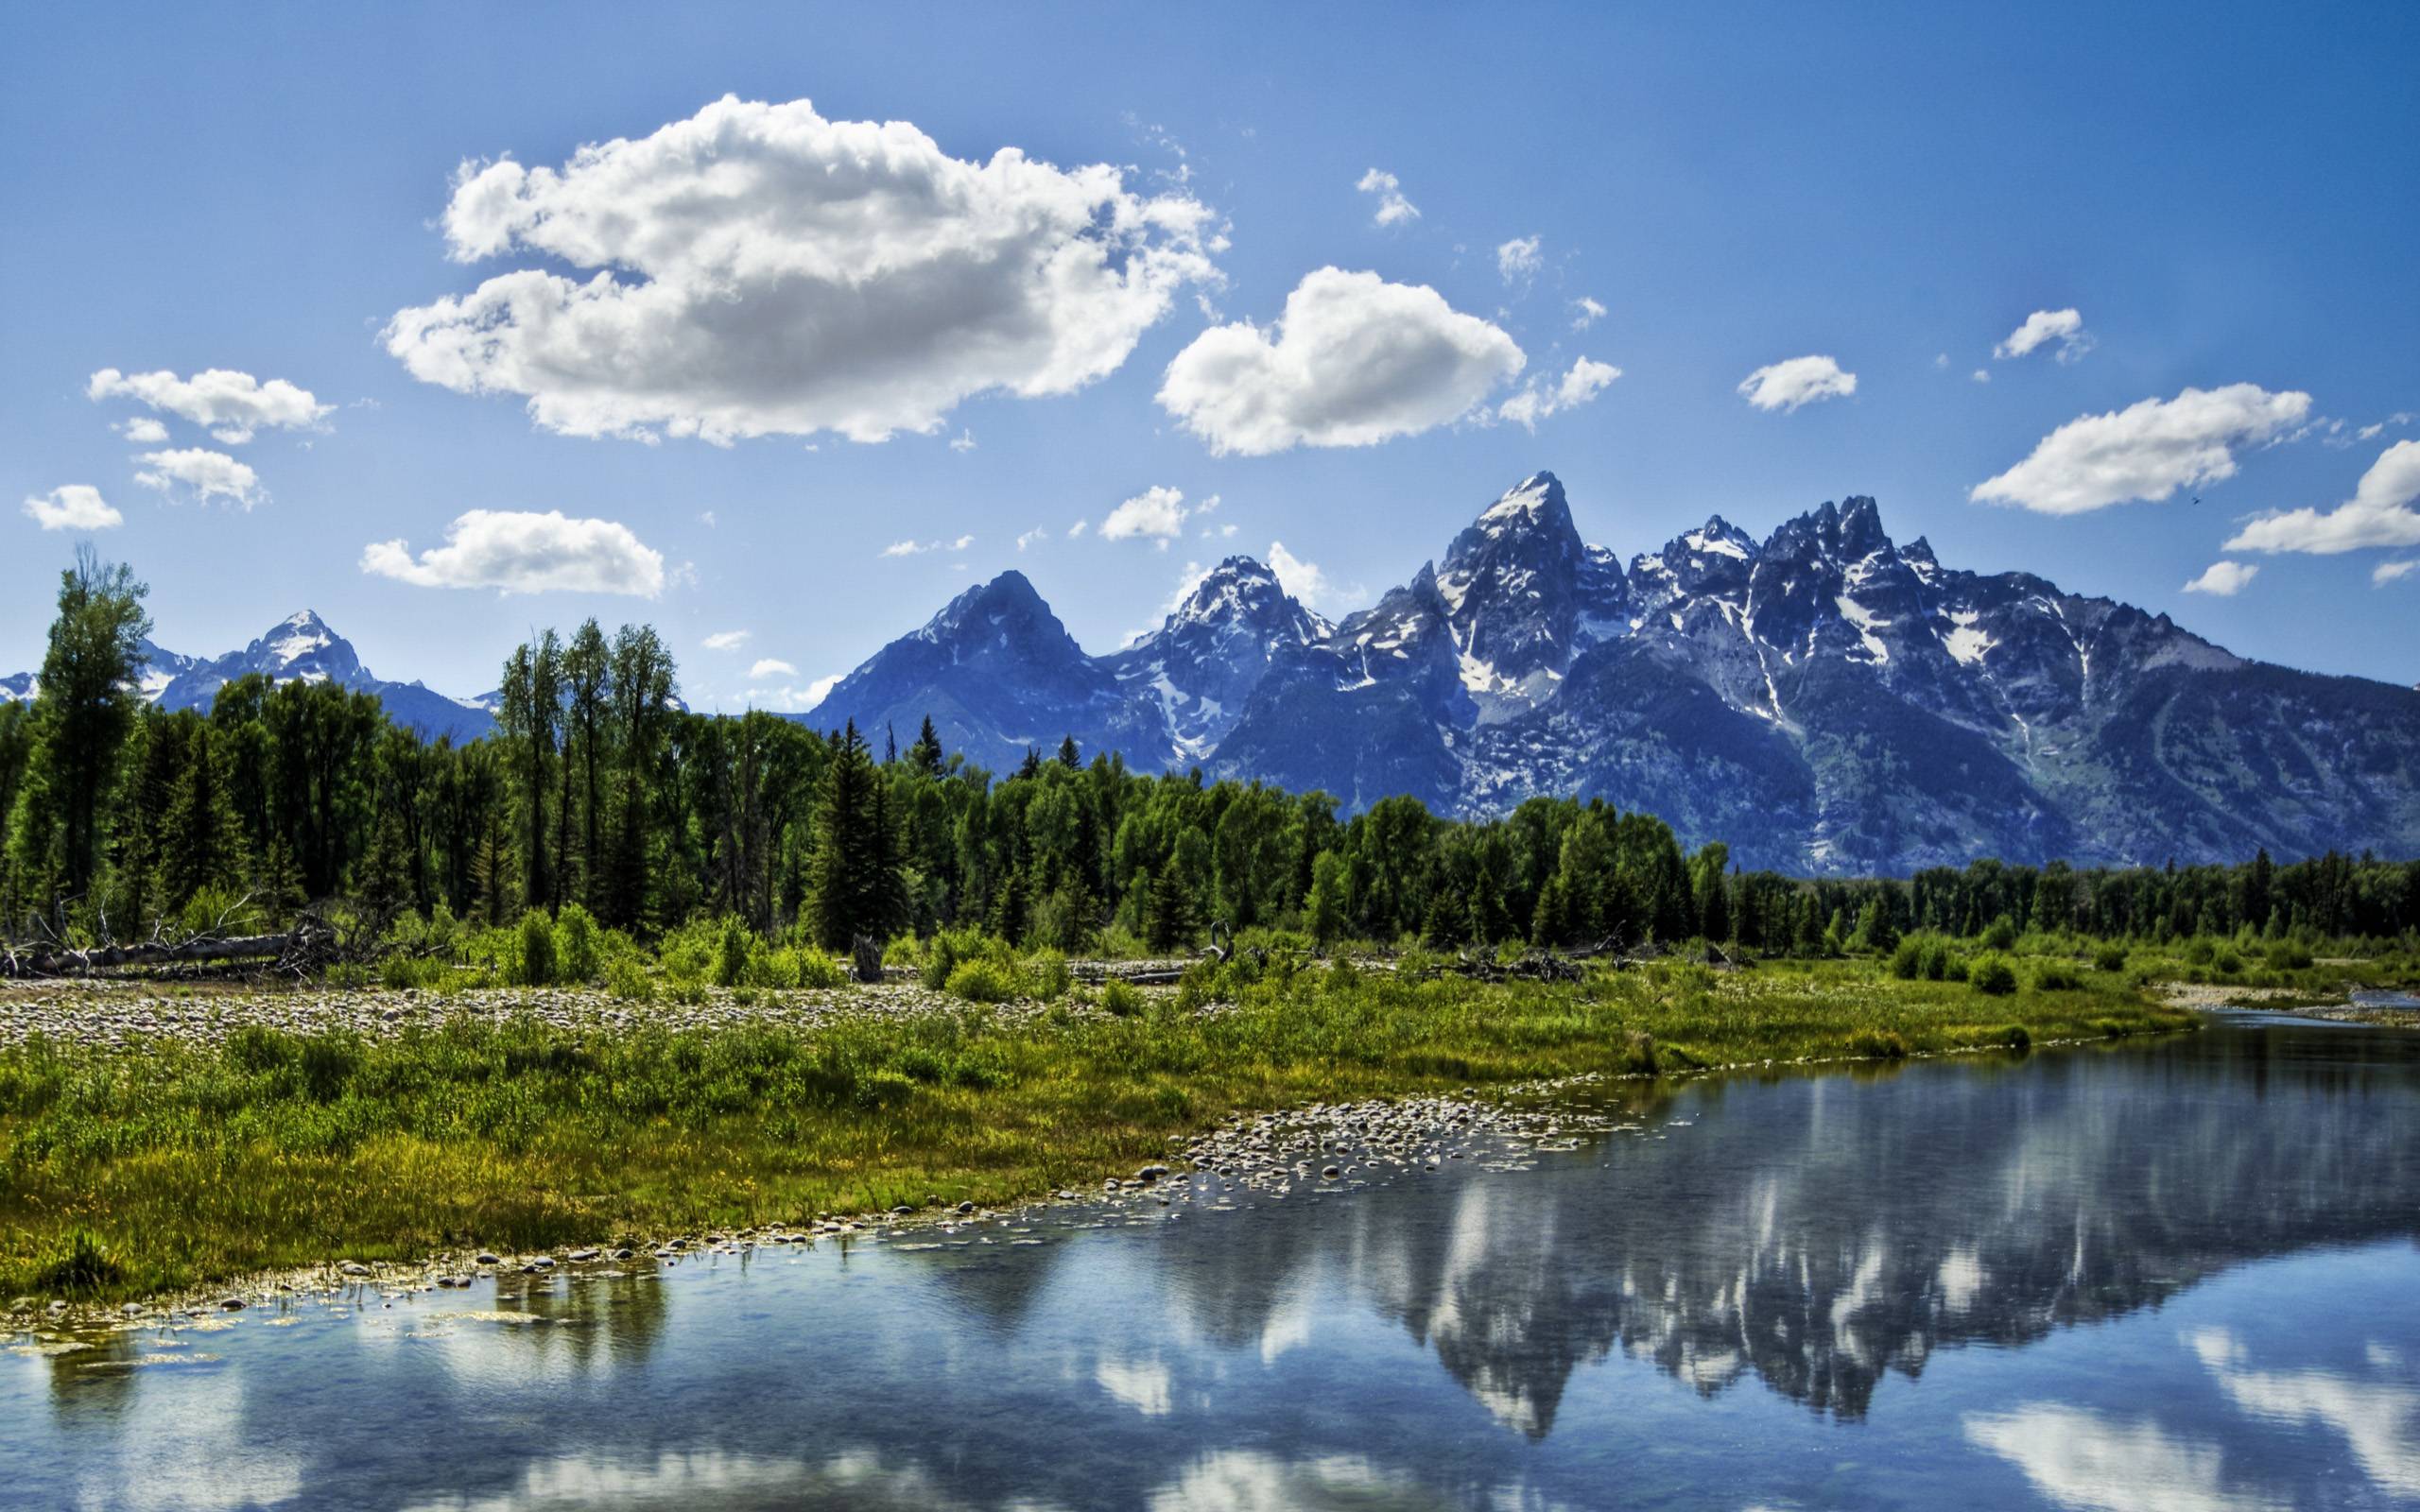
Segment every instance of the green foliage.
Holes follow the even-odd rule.
[[[595,981],[600,972],[600,931],[593,915],[579,903],[566,903],[554,923],[553,935],[560,981],[583,984]]]
[[[732,988],[741,985],[749,974],[749,959],[753,937],[743,921],[735,916],[724,919],[714,969],[714,978],[717,986]]]
[[[1064,956],[1056,951],[1045,949],[1028,954],[1021,964],[1021,975],[1026,993],[1045,1002],[1054,1002],[1066,995],[1072,984],[1072,978]]]
[[[2014,949],[2017,940],[2017,928],[2013,919],[2005,913],[1994,919],[1982,935],[1981,942],[1986,949],[1995,952],[2005,953]]]
[[[1978,1025],[1969,993],[1891,978],[1871,963],[1782,963],[1733,974],[1659,962],[1571,986],[1477,984],[1450,975],[1287,968],[1275,947],[1267,971],[1199,971],[1194,988],[1220,1011],[1190,1014],[1114,983],[1100,989],[1102,1011],[1012,1020],[981,1007],[698,1029],[570,1027],[475,1014],[374,1040],[243,1027],[217,1048],[160,1041],[120,1051],[37,1042],[0,1049],[0,1125],[9,1139],[0,1199],[0,1293],[28,1288],[81,1221],[124,1270],[106,1294],[335,1256],[414,1256],[468,1243],[527,1248],[637,1231],[693,1229],[963,1195],[987,1203],[1095,1179],[1164,1151],[1166,1137],[1247,1108],[1799,1057],[1893,1056],[2005,1042],[2007,1023],[2052,1039],[2181,1022],[2100,978],[2087,991],[2015,999],[1997,1026]],[[1004,947],[989,941],[964,968],[997,972]],[[608,983],[634,968],[634,955],[607,951]]]
[[[1969,970],[1968,986],[1976,992],[1989,996],[2007,996],[2017,992],[2018,981],[2015,971],[2007,960],[1993,954],[1973,962]]]
[[[1145,1000],[1142,991],[1124,980],[1113,978],[1104,984],[1100,991],[1099,1005],[1104,1012],[1116,1017],[1131,1018],[1142,1012],[1145,1006]]]
[[[1013,977],[992,959],[969,959],[956,965],[946,980],[945,988],[949,995],[971,1003],[994,1004],[1008,1001],[1015,995]]]
[[[2084,985],[2083,980],[2075,971],[2067,965],[2054,961],[2045,961],[2035,966],[2031,984],[2037,991],[2047,992],[2082,990]]]
[[[525,914],[515,933],[516,947],[508,977],[515,985],[530,987],[547,987],[557,982],[559,968],[554,926],[544,912],[532,908]]]
[[[654,984],[639,961],[631,957],[620,957],[612,961],[605,971],[605,985],[607,992],[616,1000],[638,1003],[652,1001],[657,994]]]
[[[2095,970],[2105,972],[2116,973],[2125,971],[2130,954],[2123,944],[2111,943],[2096,948],[2093,962]]]
[[[91,1297],[119,1283],[124,1278],[124,1268],[90,1229],[79,1227],[70,1230],[53,1257],[38,1266],[31,1279],[35,1290],[71,1298]]]

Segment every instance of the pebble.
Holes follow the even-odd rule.
[[[628,1002],[593,988],[483,988],[428,995],[374,988],[355,989],[170,984],[154,979],[0,979],[0,1045],[18,1044],[39,1033],[56,1040],[117,1049],[163,1038],[216,1046],[240,1027],[258,1025],[298,1034],[350,1030],[371,1039],[390,1039],[458,1020],[493,1022],[527,1014],[560,1029],[653,1027],[679,1030],[770,1023],[807,1028],[828,1022],[875,1021],[934,1011],[958,1012],[964,1004],[908,980],[821,989],[754,990],[744,1004],[731,989],[707,988],[701,1003],[683,1003],[665,993],[647,1003]],[[992,1013],[1005,1022],[1039,1018],[1050,1005],[1029,1001],[999,1005]]]

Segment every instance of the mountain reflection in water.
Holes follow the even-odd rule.
[[[2224,1508],[2420,1502],[2420,1035],[2280,1025],[2009,1059],[1604,1089],[1593,1108],[1626,1129],[1354,1190],[1110,1211],[1070,1211],[893,1245],[696,1260],[660,1275],[501,1282],[494,1291],[242,1316],[222,1329],[122,1333],[99,1348],[1,1367],[0,1482],[68,1505],[1079,1507],[1966,1505]]]

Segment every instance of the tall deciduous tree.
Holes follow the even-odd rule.
[[[47,866],[64,894],[81,896],[92,888],[103,852],[102,810],[117,775],[117,761],[141,709],[137,683],[151,622],[142,604],[147,591],[125,564],[106,562],[88,545],[78,547],[73,566],[62,572],[56,619],[50,630],[35,705],[30,799],[46,807],[49,824],[21,826],[28,840],[48,841],[49,855],[33,859],[35,867]]]

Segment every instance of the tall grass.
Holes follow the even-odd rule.
[[[1729,975],[1673,964],[1599,976],[1581,986],[1490,985],[1275,961],[1197,971],[1176,995],[1104,988],[1100,1007],[1070,1002],[1012,1022],[981,1005],[793,1027],[575,1029],[463,1016],[388,1040],[244,1028],[215,1050],[169,1041],[108,1052],[37,1040],[0,1053],[0,1291],[55,1287],[71,1240],[114,1267],[76,1271],[88,1293],[130,1294],[329,1257],[409,1257],[454,1245],[526,1247],[934,1201],[997,1202],[1099,1177],[1163,1149],[1167,1136],[1238,1110],[1582,1073],[1640,1073],[1792,1057],[1884,1056],[2181,1025],[2118,982],[1982,1002],[1961,985],[1895,979],[1858,963],[1796,963]],[[987,956],[954,961],[949,981]]]

